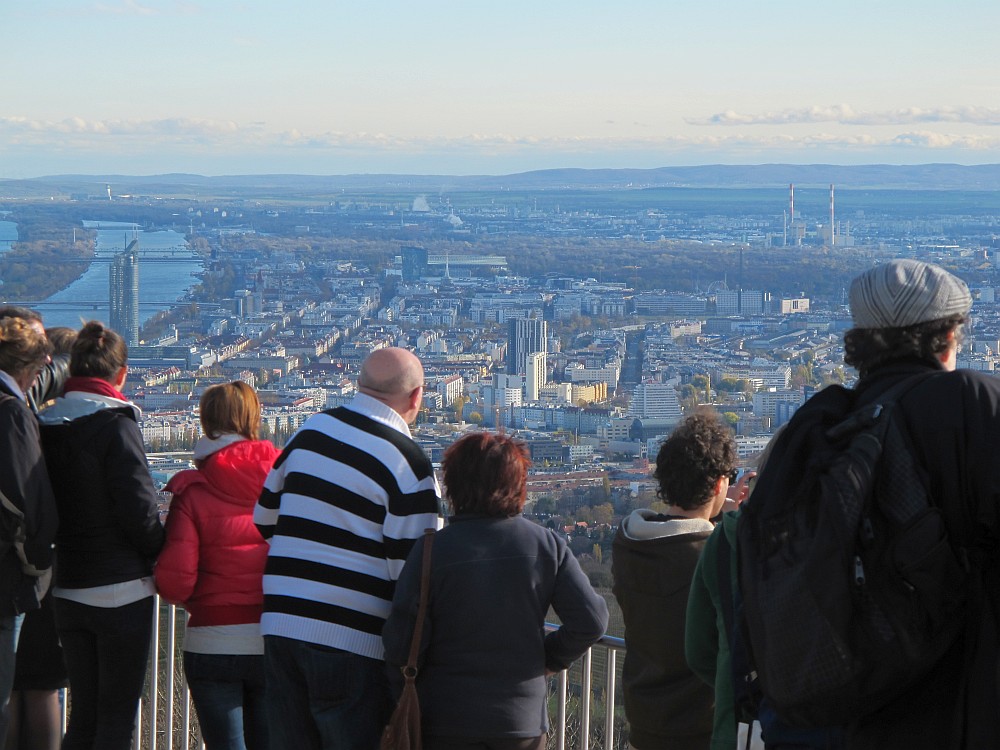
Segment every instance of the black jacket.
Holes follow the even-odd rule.
[[[558,671],[567,667],[604,634],[608,616],[606,603],[594,590],[562,538],[522,517],[494,518],[469,514],[451,518],[449,525],[435,535],[431,555],[431,588],[428,618],[424,625],[418,682],[424,736],[508,738],[537,737],[547,731],[545,670]],[[383,631],[388,674],[398,696],[402,683],[399,669],[407,660],[419,598],[423,541],[416,541],[397,584],[392,609]],[[546,635],[543,624],[550,605],[562,621],[560,629]]]
[[[64,385],[69,375],[69,365],[70,359],[69,355],[59,355],[52,358],[40,371],[26,394],[26,399],[31,410],[37,413],[40,407],[48,401],[62,395]]]
[[[22,561],[10,538],[0,540],[0,616],[8,616],[39,607],[34,588],[36,577],[25,572],[28,566],[38,572],[47,569],[52,565],[52,546],[58,522],[55,503],[39,441],[39,432],[35,416],[24,402],[0,380],[0,490],[11,504],[23,513],[24,543]],[[4,532],[13,529],[14,516],[3,511]]]
[[[153,563],[163,544],[164,532],[158,516],[158,500],[146,461],[142,439],[133,407],[116,407],[85,399],[62,398],[39,415],[43,446],[60,517],[60,523],[56,541],[59,557],[55,575],[55,585],[65,588],[85,588],[129,581],[151,575]]]
[[[983,570],[981,582],[976,573],[972,587],[985,595],[970,606],[966,632],[934,671],[886,708],[863,718],[851,733],[848,747],[898,750],[1000,747],[1000,725],[996,714],[1000,708],[998,631],[1000,596],[1000,556],[996,553],[1000,539],[1000,378],[973,371],[957,370],[926,379],[902,397],[900,404],[919,464],[926,470],[934,502],[941,508],[953,543],[974,552],[975,570]],[[862,398],[871,399],[912,373],[934,369],[931,365],[914,362],[894,364],[881,368],[859,382],[858,391]]]

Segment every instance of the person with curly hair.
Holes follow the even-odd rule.
[[[666,747],[679,750],[703,750],[709,747],[713,729],[714,693],[688,668],[684,654],[686,606],[693,574],[703,547],[715,527],[711,520],[720,514],[737,466],[737,452],[731,429],[713,412],[699,412],[683,420],[663,444],[657,456],[655,474],[659,495],[668,507],[663,515],[651,509],[637,509],[623,520],[613,543],[613,591],[623,611],[627,649],[623,673],[625,709],[630,726],[629,745],[637,750],[655,750]]]

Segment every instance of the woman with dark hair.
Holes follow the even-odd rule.
[[[546,709],[546,676],[565,669],[604,634],[608,615],[606,603],[593,589],[562,537],[523,518],[529,460],[525,445],[507,436],[480,432],[463,437],[446,451],[443,464],[447,495],[454,511],[448,526],[435,535],[431,555],[430,595],[420,651],[418,685],[425,748],[479,748],[483,750],[536,750],[544,747],[548,724]],[[389,677],[396,692],[400,691],[418,606],[424,544],[415,544],[397,584],[390,616],[383,631]],[[556,631],[545,634],[545,616],[551,605],[563,625]]]
[[[71,350],[70,373],[62,397],[40,413],[42,443],[60,516],[56,544],[58,559],[53,596],[57,626],[69,676],[72,700],[69,725],[62,750],[129,750],[135,715],[145,678],[149,655],[155,587],[152,576],[152,565],[163,543],[164,533],[158,517],[158,500],[146,461],[136,408],[121,392],[127,376],[127,348],[120,335],[93,320],[82,328]]]
[[[165,599],[184,605],[190,616],[184,637],[184,667],[207,750],[266,750],[268,743],[264,681],[264,645],[259,626],[263,603],[262,578],[269,547],[253,523],[253,511],[266,477],[279,452],[269,441],[258,439],[262,411],[256,392],[247,384],[237,381],[208,387],[200,399],[200,418],[204,434],[195,445],[195,468],[173,476],[165,489],[173,494],[166,526],[167,541],[156,565],[155,576],[159,592]]]

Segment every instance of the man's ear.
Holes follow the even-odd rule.
[[[421,403],[423,392],[422,386],[419,386],[410,392],[410,405],[411,409],[419,409]]]
[[[942,363],[947,363],[952,356],[957,356],[957,350],[956,329],[952,328],[946,335],[946,338],[948,345],[945,350],[938,355],[939,359]]]
[[[718,496],[722,491],[722,486],[723,482],[728,478],[726,477],[719,477],[714,485],[713,490],[713,496]]]

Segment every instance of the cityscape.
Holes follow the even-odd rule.
[[[411,611],[430,612],[403,676],[418,673],[425,748],[472,732],[476,746],[569,748],[750,747],[945,747],[949,742],[997,746],[995,618],[988,617],[994,539],[995,456],[1000,437],[1000,160],[999,3],[969,0],[955,8],[925,3],[588,3],[269,3],[185,0],[54,0],[5,7],[5,52],[16,63],[0,97],[0,298],[5,336],[35,341],[30,374],[22,357],[0,374],[7,439],[4,506],[25,466],[47,464],[31,498],[41,509],[6,557],[9,608],[2,613],[0,743],[18,747],[112,746],[111,733],[86,742],[90,714],[116,718],[119,748],[310,746],[305,736],[374,723],[384,697],[360,689],[396,677]],[[131,469],[127,506],[90,468],[106,434],[78,433],[92,416],[115,419],[111,473]],[[92,614],[99,638],[131,617],[143,627],[92,660],[73,613]],[[58,347],[79,330],[100,372],[47,359],[41,327]],[[881,389],[872,378],[940,364],[959,372]],[[863,678],[810,699],[807,691],[849,668]],[[339,721],[326,700],[349,677],[353,703]],[[774,685],[821,712],[807,717],[777,700]],[[33,690],[32,678],[63,668],[61,690]],[[446,684],[435,728],[433,680],[446,672],[463,680]],[[895,288],[899,269],[927,268],[928,275]],[[118,670],[147,661],[143,686]],[[305,691],[290,664],[319,676]],[[120,519],[143,511],[143,535]],[[506,455],[503,471],[476,461]],[[498,519],[510,536],[482,533]],[[464,490],[493,497],[465,505]]]
[[[967,281],[974,301],[956,364],[991,375],[1000,367],[1000,190],[994,187],[1000,167],[878,168],[887,187],[877,188],[870,168],[828,169],[845,182],[814,181],[822,167],[740,168],[739,187],[712,168],[683,172],[691,185],[648,171],[512,175],[482,184],[455,179],[446,190],[432,177],[309,178],[75,177],[0,181],[0,300],[32,307],[52,326],[78,327],[89,318],[110,322],[130,345],[124,394],[142,410],[139,426],[164,516],[174,496],[162,489],[177,472],[191,468],[201,431],[198,402],[211,385],[240,380],[256,389],[262,406],[261,436],[280,448],[310,416],[354,400],[362,361],[385,346],[409,348],[423,363],[425,390],[411,435],[440,475],[444,452],[462,437],[486,428],[524,440],[531,458],[524,517],[561,537],[609,614],[606,634],[590,659],[580,660],[549,685],[550,747],[582,746],[585,736],[611,750],[631,736],[621,694],[627,618],[615,593],[614,545],[635,514],[669,514],[652,471],[661,445],[687,415],[710,409],[732,428],[740,473],[754,471],[773,436],[810,396],[829,383],[853,384],[858,373],[844,365],[842,337],[852,324],[845,291],[858,272],[897,258],[931,261]],[[175,699],[187,701],[183,683],[146,707],[151,746]],[[162,611],[165,653],[173,653],[178,607]],[[167,680],[168,662],[154,661],[154,671]],[[604,713],[603,722],[588,723],[590,710]]]
[[[465,431],[486,428],[511,432],[528,443],[533,463],[527,512],[539,522],[566,532],[596,587],[610,585],[605,557],[616,521],[634,509],[659,503],[649,469],[659,444],[685,414],[709,406],[733,425],[743,467],[751,469],[770,438],[816,388],[856,377],[843,365],[841,339],[850,322],[843,291],[857,270],[899,256],[934,261],[962,276],[974,290],[973,320],[960,355],[960,366],[993,372],[1000,362],[1000,318],[996,302],[1000,207],[994,191],[855,189],[813,184],[718,188],[617,185],[594,188],[583,173],[577,182],[532,189],[533,174],[508,179],[509,187],[463,187],[435,193],[407,186],[317,189],[312,183],[202,187],[203,198],[184,194],[190,186],[160,184],[158,194],[139,182],[41,185],[23,181],[1,183],[0,298],[37,308],[49,325],[72,325],[95,316],[120,331],[131,349],[127,393],[143,411],[141,428],[158,482],[189,464],[191,447],[199,436],[198,399],[208,385],[238,379],[259,389],[265,434],[280,446],[310,414],[351,400],[360,362],[378,347],[404,346],[419,355],[426,372],[424,403],[413,435],[434,462]],[[63,190],[43,201],[31,192]]]

